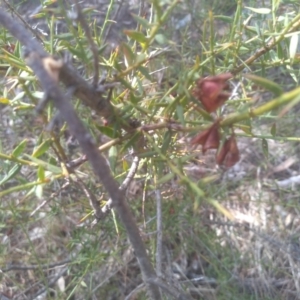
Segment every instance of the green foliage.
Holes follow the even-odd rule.
[[[196,248],[203,250],[208,267],[206,275],[221,281],[229,277],[228,269],[238,263],[228,247],[221,247],[215,234],[201,227],[198,223],[203,209],[216,211],[233,220],[232,213],[222,204],[222,186],[216,185],[221,176],[208,174],[192,179],[186,167],[195,161],[204,161],[205,157],[189,145],[189,137],[210,127],[215,119],[220,118],[220,128],[223,140],[234,132],[237,137],[259,138],[265,163],[270,160],[271,150],[268,141],[285,140],[299,141],[298,135],[294,134],[293,110],[300,101],[298,84],[300,59],[298,35],[300,24],[299,3],[295,1],[272,1],[271,5],[258,6],[255,1],[226,1],[219,7],[220,1],[204,1],[203,7],[196,0],[193,7],[190,1],[152,1],[149,13],[142,15],[132,14],[137,28],[123,30],[122,40],[117,47],[111,47],[105,35],[111,23],[114,0],[110,2],[104,22],[101,26],[92,20],[98,10],[91,8],[83,10],[95,43],[98,47],[100,72],[107,75],[106,82],[117,83],[109,100],[120,114],[117,122],[107,124],[80,103],[76,102],[77,111],[104,154],[115,178],[121,183],[125,178],[131,162],[130,153],[136,151],[142,160],[133,183],[143,183],[130,203],[139,223],[148,232],[157,230],[151,219],[156,215],[153,192],[160,189],[163,193],[163,217],[167,243],[179,256],[180,250],[175,243],[176,238],[181,241],[189,254],[194,253]],[[5,122],[14,130],[13,139],[5,137],[0,148],[0,185],[1,213],[0,226],[6,228],[7,220],[22,231],[22,237],[30,242],[30,224],[45,223],[49,240],[58,233],[50,225],[55,210],[63,220],[60,233],[67,227],[65,236],[59,238],[60,246],[54,245],[54,251],[76,249],[76,266],[72,267],[72,278],[66,288],[68,300],[74,294],[92,293],[93,275],[100,266],[104,268],[109,258],[117,259],[120,265],[127,266],[122,260],[123,251],[129,251],[124,234],[117,218],[109,217],[95,229],[102,243],[86,229],[77,229],[77,225],[91,219],[92,213],[84,190],[79,183],[83,181],[98,200],[107,201],[109,197],[93,176],[89,166],[84,164],[73,172],[69,172],[68,163],[82,155],[78,149],[74,151],[68,146],[66,125],[57,130],[46,131],[55,114],[51,103],[39,117],[35,112],[38,101],[43,98],[42,91],[34,75],[23,60],[21,46],[4,30],[0,31],[0,72],[5,83],[1,88],[0,108],[9,115]],[[51,54],[61,56],[67,51],[72,54],[72,63],[88,82],[94,75],[94,60],[85,31],[80,24],[74,25],[61,2],[56,9],[44,0],[42,11],[34,17],[47,20],[49,37],[42,37],[45,49]],[[232,85],[238,92],[213,114],[208,114],[193,95],[196,80],[203,76],[220,74],[230,72],[235,75]],[[241,299],[237,287],[222,285],[217,299]],[[33,253],[23,260],[30,263],[36,261],[41,265],[47,262],[47,256]],[[62,18],[66,21],[66,32],[56,32],[55,21]],[[134,120],[138,120],[137,130],[124,132],[125,123]],[[266,99],[254,101],[253,90],[259,93],[272,92]],[[146,242],[151,256],[155,257],[154,237]],[[293,79],[281,83],[274,72]],[[210,251],[228,260],[214,260]],[[36,247],[29,242],[24,252]],[[22,224],[22,214],[31,222]],[[8,255],[3,248],[0,253],[4,258]],[[74,187],[74,191],[65,188],[69,184]],[[261,123],[267,126],[259,132]],[[56,254],[51,258],[57,260]]]

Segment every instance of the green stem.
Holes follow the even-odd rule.
[[[210,50],[211,54],[210,58],[211,66],[211,74],[214,75],[215,75],[215,60],[214,43],[214,19],[213,12],[211,11],[209,11],[209,15],[210,33]]]
[[[228,42],[229,44],[233,44],[235,40],[236,30],[241,19],[242,1],[240,0],[241,1],[237,1],[237,7],[234,20],[233,23],[230,34],[230,37]],[[232,55],[230,51],[228,51],[225,58],[224,62],[224,66],[227,67],[228,67],[228,64],[230,56]]]
[[[30,188],[38,185],[47,183],[49,180],[45,179],[47,180],[32,182],[25,184],[13,187],[9,189],[3,190],[5,191],[0,192],[0,197],[2,197],[8,194],[19,191],[23,191]]]
[[[162,24],[165,23],[169,16],[172,11],[175,7],[180,1],[181,0],[175,0],[161,17],[150,31],[150,35],[147,39],[147,41],[143,49],[143,52],[145,52],[154,39],[157,33],[161,28]]]
[[[206,197],[206,195],[204,191],[199,188],[195,182],[191,181],[189,177],[185,176],[180,170],[180,169],[176,167],[170,159],[162,153],[160,149],[156,144],[152,137],[147,132],[146,134],[147,136],[151,142],[155,151],[156,151],[162,160],[166,161],[166,162],[173,173],[177,175],[180,180],[186,184],[195,194],[195,198],[200,198],[204,199],[227,217],[230,219],[233,219],[233,217],[229,211],[220,204],[217,200]],[[195,203],[196,207],[199,204]]]
[[[237,136],[240,136],[250,138],[268,139],[273,140],[277,140],[283,142],[287,141],[288,142],[292,141],[293,142],[299,142],[300,140],[300,138],[298,137],[284,137],[268,135],[253,135],[238,133]]]
[[[299,87],[278,97],[271,101],[256,108],[250,109],[246,111],[242,112],[234,113],[224,118],[220,123],[221,126],[229,126],[240,121],[246,120],[252,118],[252,117],[256,117],[275,109],[276,108],[284,104],[294,101],[299,98],[300,101],[300,87]]]
[[[229,71],[234,75],[235,75],[242,71],[245,67],[250,65],[261,56],[268,52],[278,44],[284,39],[286,34],[289,33],[296,31],[299,26],[300,26],[300,14],[298,14],[285,28],[279,35],[257,51],[257,52],[237,67]]]
[[[112,11],[113,7],[115,1],[113,0],[111,0],[107,9],[106,15],[105,18],[102,29],[101,31],[99,40],[101,41],[106,28],[108,23],[109,17]]]
[[[30,161],[25,160],[21,159],[18,158],[13,156],[4,154],[5,153],[0,153],[0,159],[7,160],[22,164],[23,165],[37,166],[36,165],[36,164]]]

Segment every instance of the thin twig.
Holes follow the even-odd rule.
[[[38,40],[43,44],[44,42],[37,33],[33,30],[32,26],[29,25],[28,22],[26,22],[24,18],[15,10],[7,0],[3,0],[3,1],[12,13],[16,15],[19,19],[25,26],[28,30],[30,30],[37,40]]]
[[[45,292],[49,289],[49,287],[53,286],[59,279],[61,277],[67,272],[68,268],[69,267],[66,267],[62,269],[55,277],[51,279],[47,285],[47,287],[42,288],[37,292],[29,299],[33,300],[37,298],[37,297]]]
[[[173,296],[175,299],[180,300],[192,300],[191,296],[190,296],[187,294],[168,284],[161,279],[157,277],[155,278],[151,278],[150,277],[149,282],[156,285],[161,288],[169,294]]]
[[[8,267],[0,270],[3,272],[8,272],[14,270],[20,270],[24,271],[28,270],[45,269],[49,269],[64,265],[65,265],[71,262],[71,260],[69,259],[65,259],[67,260],[60,261],[56,263],[47,264],[39,265],[26,265],[28,266],[20,265],[11,265]]]
[[[170,121],[168,122],[164,122],[156,124],[143,125],[135,129],[137,131],[145,132],[154,130],[165,129],[173,130],[177,132],[179,131],[184,132],[188,132],[195,131],[195,128],[193,128],[185,127],[174,121]],[[102,152],[110,148],[111,146],[119,144],[131,137],[132,137],[132,133],[127,133],[122,137],[116,138],[102,145],[97,149],[101,152]],[[68,167],[70,172],[81,165],[87,161],[87,159],[86,155],[82,155],[82,156],[71,161],[67,164],[67,168]]]
[[[136,156],[133,159],[132,164],[128,173],[122,184],[120,185],[119,190],[123,192],[127,189],[130,183],[133,179],[137,171],[139,164],[139,158],[140,157]],[[107,201],[107,202],[101,209],[102,216],[101,217],[104,215],[107,215],[109,211],[113,208],[113,202],[111,198]],[[98,223],[99,219],[95,219],[92,223],[92,227],[93,226]]]
[[[128,74],[137,68],[144,64],[146,64],[149,62],[162,54],[173,51],[172,50],[169,46],[162,49],[151,52],[149,56],[145,57],[146,58],[142,60],[138,60],[137,62],[130,66],[125,70],[119,73],[115,78],[118,79],[123,78]]]
[[[125,191],[126,190],[133,179],[137,171],[139,164],[139,160],[141,159],[137,156],[136,155],[133,159],[131,167],[126,177],[123,182],[120,186],[120,190],[123,191]]]
[[[77,0],[75,0],[75,3],[77,11],[77,19],[81,25],[84,30],[88,41],[90,46],[90,48],[93,54],[94,64],[94,69],[93,86],[96,88],[98,86],[99,76],[99,63],[98,52],[98,48],[94,41],[92,36],[88,25],[83,15],[82,10]]]
[[[65,183],[64,183],[62,187],[57,191],[56,192],[51,194],[49,198],[46,200],[45,200],[34,209],[35,210],[31,212],[30,217],[31,217],[38,211],[42,208],[48,203],[55,197],[71,183],[67,182]]]
[[[116,11],[115,15],[113,16],[112,20],[116,21],[119,14],[123,5],[124,1],[125,0],[120,0],[122,1],[118,2],[119,6],[117,10]],[[113,23],[111,21],[110,23],[107,30],[105,34],[105,36],[103,40],[103,44],[105,44],[112,28]]]
[[[156,272],[157,276],[161,277],[163,276],[162,267],[162,253],[163,235],[163,231],[162,212],[162,203],[161,194],[160,190],[156,189],[155,191],[156,199],[156,206],[157,214],[156,212],[157,218],[157,237],[156,256]]]
[[[110,2],[106,10],[105,20],[103,21],[102,28],[100,35],[100,40],[102,40],[103,35],[105,31],[107,23],[109,22],[109,17],[111,12],[113,8],[113,3],[114,5],[115,0],[110,0]]]
[[[81,187],[89,201],[90,205],[94,211],[94,214],[97,220],[101,219],[103,216],[102,210],[101,209],[100,204],[95,195],[89,190],[81,179],[77,176],[76,175],[77,182]]]
[[[130,300],[132,297],[132,299],[136,299],[137,298],[137,294],[141,292],[144,288],[145,290],[145,284],[143,283],[139,285],[134,289],[126,296],[124,300]]]
[[[240,65],[237,67],[229,71],[234,75],[236,75],[239,73],[246,67],[247,67],[260,57],[265,54],[272,49],[279,43],[284,39],[286,34],[289,33],[296,31],[300,25],[300,15],[297,15],[291,23],[281,32],[277,38],[272,38],[272,40],[263,47],[259,49],[255,52],[255,54],[250,57]]]
[[[104,284],[108,282],[113,278],[114,278],[116,274],[122,271],[122,269],[126,268],[130,262],[134,259],[134,256],[131,250],[127,249],[126,252],[129,250],[130,251],[128,256],[127,257],[123,257],[123,264],[119,264],[119,263],[115,265],[117,267],[115,268],[111,268],[110,266],[110,272],[107,272],[107,273],[103,281],[102,281],[95,287],[90,291],[90,295],[94,295]],[[80,300],[85,300],[86,298],[86,296],[82,298],[77,299]]]
[[[138,15],[139,17],[143,17],[143,16],[145,9],[145,0],[140,0],[139,10]],[[139,26],[139,25],[140,24],[136,25]],[[137,29],[138,31],[138,26]]]

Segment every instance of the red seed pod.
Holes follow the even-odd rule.
[[[225,141],[222,147],[218,153],[217,152],[216,160],[217,164],[221,165],[222,163],[225,167],[229,168],[236,164],[239,161],[240,157],[239,150],[237,146],[236,140],[234,135],[232,135],[229,139]]]
[[[199,79],[197,82],[197,85],[193,91],[194,97],[200,101],[204,107],[206,111],[210,113],[214,111],[225,103],[231,95],[228,80],[234,76],[230,73],[225,73],[214,76],[210,76],[203,79]]]
[[[197,135],[191,140],[191,144],[194,145],[198,144],[202,146],[202,150],[203,154],[209,149],[218,149],[219,145],[220,138],[219,129],[219,122],[215,122],[211,127],[205,130]]]

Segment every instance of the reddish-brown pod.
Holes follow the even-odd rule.
[[[219,145],[220,138],[219,129],[219,122],[215,122],[211,127],[201,132],[192,139],[191,142],[192,145],[202,145],[202,150],[203,154],[209,149],[218,149]]]
[[[204,78],[198,80],[194,89],[193,92],[194,97],[200,101],[204,107],[206,111],[210,113],[216,111],[216,109],[223,105],[229,98],[231,94],[230,91],[230,86],[228,82],[233,76],[231,73],[220,74],[215,76],[211,76]]]
[[[239,161],[240,157],[239,151],[234,134],[229,139],[225,141],[222,147],[218,153],[217,152],[216,160],[217,164],[222,165],[222,164],[226,167],[231,167],[237,163]]]

